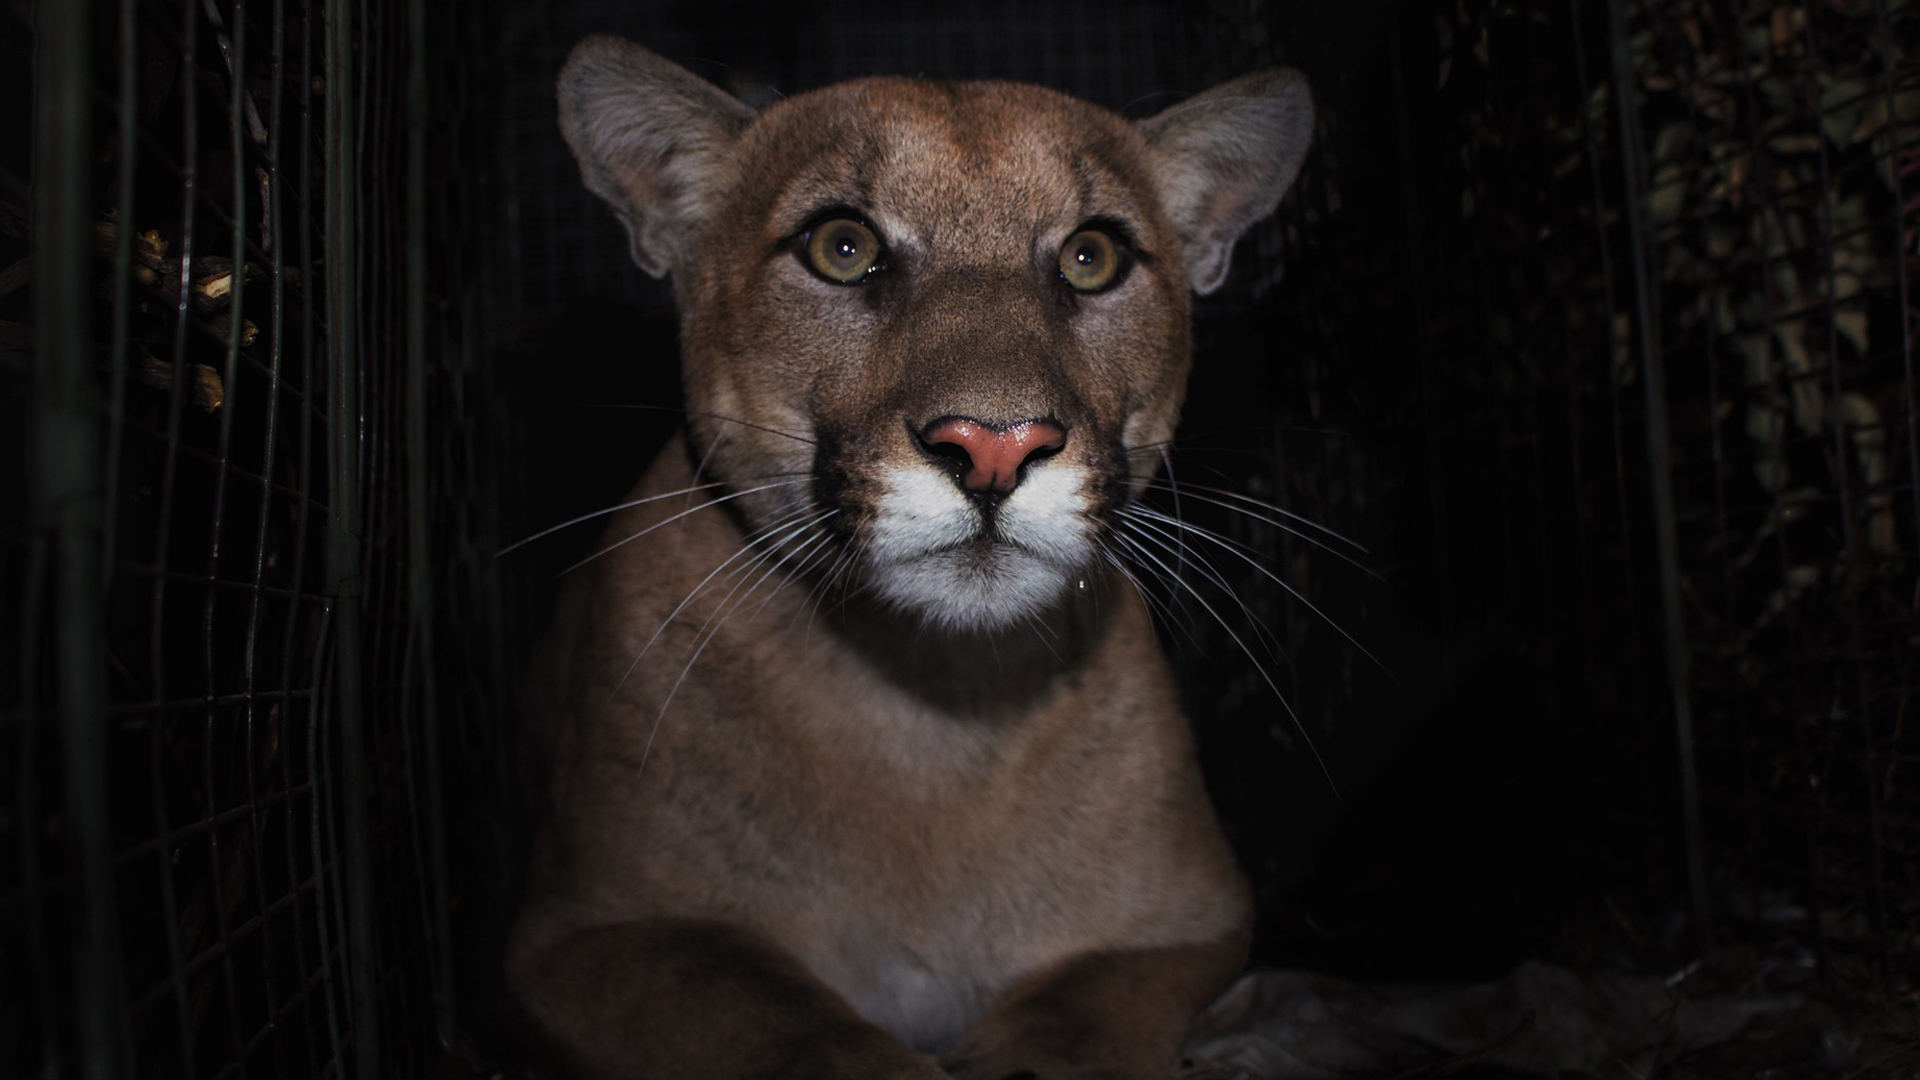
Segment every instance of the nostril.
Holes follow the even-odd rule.
[[[971,457],[964,445],[958,442],[946,441],[930,441],[922,438],[922,444],[925,450],[935,456],[953,461],[964,466],[971,466]]]
[[[1017,446],[1024,447],[1023,462],[1029,462],[1053,456],[1064,449],[1066,442],[1066,433],[1058,424],[1044,420],[1035,420],[1016,425],[1008,431],[1008,436],[1015,439]]]
[[[951,464],[955,478],[970,490],[977,487],[974,481],[980,469],[973,452],[976,448],[989,452],[993,442],[991,430],[976,421],[955,417],[944,417],[929,424],[915,435],[923,450],[931,456]]]
[[[1065,445],[1066,431],[1051,420],[1032,420],[996,427],[971,418],[950,416],[934,421],[916,435],[928,453],[954,462],[962,467],[955,476],[968,492],[1006,494],[1018,483],[1021,468],[1027,463],[1058,453]]]

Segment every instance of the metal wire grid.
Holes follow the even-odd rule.
[[[1669,881],[1689,892],[1700,923],[1722,916],[1742,935],[1784,915],[1810,935],[1832,975],[1908,964],[1920,918],[1912,786],[1916,649],[1917,427],[1913,375],[1913,172],[1919,24],[1911,4],[1716,5],[1574,1],[1557,13],[1488,3],[1439,14],[1431,29],[1408,19],[1404,107],[1412,118],[1403,163],[1421,186],[1408,197],[1418,398],[1369,395],[1425,433],[1441,641],[1471,639],[1476,609],[1510,625],[1501,645],[1518,669],[1555,672],[1533,692],[1542,724],[1583,715],[1609,717],[1611,751],[1589,760],[1627,789],[1603,852],[1618,881]]]
[[[423,11],[127,0],[95,17],[91,5],[41,4],[37,10],[33,373],[9,371],[9,401],[35,439],[21,459],[31,528],[8,538],[20,638],[5,696],[7,882],[0,896],[0,956],[11,1018],[0,1060],[19,1075],[290,1076],[423,1072],[435,990],[445,996],[444,883],[432,813],[436,731],[422,724],[420,597],[409,590],[409,524],[426,511],[409,498],[406,433],[426,430],[418,373],[427,361],[408,320],[423,307],[422,237],[405,229],[408,200],[425,196],[406,117],[423,104],[405,91],[425,44],[404,22]]]
[[[1913,293],[1920,27],[1912,4],[1705,5],[1575,0],[1557,8],[1489,2],[1379,19],[1389,70],[1305,54],[1325,114],[1317,146],[1293,198],[1311,264],[1242,324],[1200,325],[1201,357],[1262,357],[1212,386],[1202,362],[1185,428],[1247,424],[1264,406],[1271,432],[1228,484],[1369,538],[1392,590],[1371,595],[1331,582],[1345,571],[1275,530],[1224,514],[1207,523],[1262,552],[1319,606],[1355,612],[1374,637],[1411,633],[1413,680],[1471,700],[1445,715],[1450,755],[1395,777],[1409,803],[1505,789],[1483,824],[1509,837],[1493,865],[1440,860],[1433,869],[1478,878],[1512,875],[1511,955],[1481,939],[1441,964],[1500,964],[1566,944],[1541,913],[1564,912],[1569,888],[1641,912],[1645,948],[1669,896],[1690,894],[1697,925],[1743,941],[1788,927],[1812,943],[1823,972],[1855,988],[1910,980],[1920,922],[1913,710],[1920,641]],[[1228,824],[1256,836],[1254,876],[1283,920],[1314,810],[1274,790],[1320,782],[1282,725],[1265,735],[1271,698],[1239,661],[1197,664],[1225,764]],[[1279,675],[1311,732],[1355,773],[1369,755],[1367,664],[1294,599],[1251,569],[1228,567],[1232,590],[1274,628],[1289,660]],[[1403,959],[1472,917],[1429,898],[1391,912],[1410,932]],[[1334,23],[1298,10],[1272,28],[1282,42],[1338,41]],[[1307,936],[1271,947],[1277,961],[1352,963]],[[1366,149],[1392,139],[1395,161]]]
[[[1656,349],[1676,402],[1672,420],[1675,532],[1688,641],[1690,691],[1698,717],[1698,757],[1709,841],[1753,860],[1742,872],[1799,885],[1807,926],[1826,960],[1841,950],[1884,970],[1920,936],[1920,804],[1911,784],[1920,746],[1909,723],[1920,660],[1915,588],[1920,575],[1920,419],[1915,412],[1912,188],[1920,144],[1913,103],[1920,91],[1920,15],[1907,3],[1737,7],[1723,13],[1647,4],[1627,9],[1644,139],[1628,159],[1644,194],[1650,255],[1633,282],[1654,313],[1641,348]]]

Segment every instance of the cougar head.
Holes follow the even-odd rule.
[[[633,259],[653,276],[671,275],[680,314],[689,446],[707,476],[730,485],[748,537],[771,546],[825,528],[872,593],[934,625],[989,631],[1042,612],[1103,565],[1112,515],[1151,480],[1180,409],[1190,362],[1189,295],[1220,286],[1237,236],[1273,209],[1297,172],[1311,135],[1312,107],[1304,79],[1288,70],[1260,72],[1217,87],[1140,123],[1043,87],[997,82],[940,83],[888,77],[857,80],[782,99],[757,113],[672,63],[621,39],[592,38],[577,46],[559,77],[560,123],[590,188],[610,203],[628,231]]]

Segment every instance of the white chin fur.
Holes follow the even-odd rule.
[[[1065,594],[1079,568],[1090,563],[1093,547],[1083,470],[1051,462],[1034,467],[998,509],[998,526],[1004,542],[985,547],[976,544],[981,524],[978,510],[947,476],[929,466],[888,468],[882,476],[883,489],[867,546],[870,579],[880,597],[949,630],[990,631],[1039,614]]]

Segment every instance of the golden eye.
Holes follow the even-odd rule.
[[[807,260],[812,269],[830,281],[841,284],[856,284],[878,267],[881,248],[879,238],[869,227],[852,218],[838,217],[822,222],[808,233],[805,245]]]
[[[1086,228],[1074,233],[1061,248],[1058,265],[1062,276],[1075,290],[1086,292],[1100,291],[1116,283],[1123,265],[1123,256],[1117,241],[1104,229]]]

